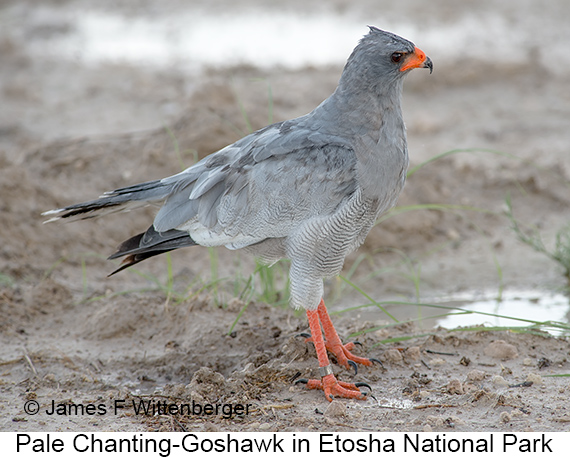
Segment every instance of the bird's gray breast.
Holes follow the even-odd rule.
[[[321,218],[314,218],[301,225],[286,241],[287,256],[292,260],[292,268],[300,268],[307,275],[319,277],[329,277],[339,274],[342,268],[346,255],[355,249],[363,242],[366,235],[372,226],[380,209],[381,202],[375,199],[364,199],[361,191],[357,191],[335,214]]]

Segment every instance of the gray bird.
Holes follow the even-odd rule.
[[[359,363],[370,366],[374,360],[352,355],[353,342],[343,345],[330,319],[323,301],[323,279],[340,274],[346,255],[361,245],[379,215],[394,205],[405,181],[408,159],[405,128],[401,110],[401,96],[404,77],[413,68],[432,68],[432,61],[411,42],[391,33],[371,27],[350,55],[335,92],[309,114],[265,127],[214,153],[177,175],[108,192],[97,199],[44,213],[53,217],[48,222],[59,219],[85,219],[163,201],[150,229],[122,243],[110,258],[125,257],[122,265],[115,273],[150,257],[187,246],[224,246],[232,250],[243,249],[270,263],[282,258],[290,259],[290,293],[292,306],[305,308],[318,358],[321,379],[303,380],[309,388],[323,389],[329,402],[334,396],[365,399],[359,388],[367,385],[339,382],[334,375],[326,351],[332,352],[340,364],[348,368]]]

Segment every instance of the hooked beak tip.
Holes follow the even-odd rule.
[[[425,60],[423,64],[423,68],[429,68],[430,72],[430,75],[433,71],[433,64],[430,58],[426,56]]]

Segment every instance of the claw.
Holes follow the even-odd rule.
[[[305,378],[301,378],[294,381],[295,386],[296,385],[300,383],[303,384],[308,384],[309,380]]]
[[[362,347],[363,345],[362,343],[358,341],[354,341],[353,343],[354,345],[358,345]]]
[[[357,382],[356,384],[355,382],[355,386],[359,388],[361,387],[365,387],[372,391],[372,389],[370,385],[366,383],[362,382]],[[366,393],[362,393],[365,395],[366,395]]]
[[[301,372],[297,372],[295,375],[290,378],[290,381],[293,382],[298,378],[301,376]]]
[[[382,368],[384,367],[382,362],[379,359],[371,358],[369,360],[374,363],[375,363],[379,364]]]
[[[358,373],[358,369],[356,364],[354,361],[350,360],[347,360],[348,364],[354,369],[354,374],[356,375]]]
[[[303,332],[296,335],[296,337],[312,338],[311,337],[311,335],[309,333]]]

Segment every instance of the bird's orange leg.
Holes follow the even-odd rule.
[[[355,347],[355,343],[350,342],[343,345],[338,335],[326,308],[322,298],[317,310],[322,325],[325,336],[325,345],[326,349],[335,355],[339,364],[347,368],[353,367],[356,373],[356,362],[366,366],[371,366],[374,361],[381,365],[380,361],[376,359],[370,359],[357,356],[349,352]],[[312,337],[305,340],[307,342],[314,342]]]
[[[325,337],[327,349],[335,355],[339,364],[349,369],[349,360],[366,366],[371,366],[373,362],[370,359],[357,356],[352,354],[350,350],[354,348],[354,343],[350,342],[344,345],[342,343],[338,335],[326,308],[322,298],[317,309],[320,321],[322,325]]]
[[[307,311],[307,315],[311,332],[312,338],[316,351],[322,378],[321,380],[313,379],[307,380],[303,380],[309,389],[319,389],[323,390],[328,401],[332,401],[334,396],[346,398],[367,399],[366,395],[360,392],[358,385],[344,382],[338,381],[332,372],[325,344],[321,330],[320,321],[320,314],[318,310]]]

